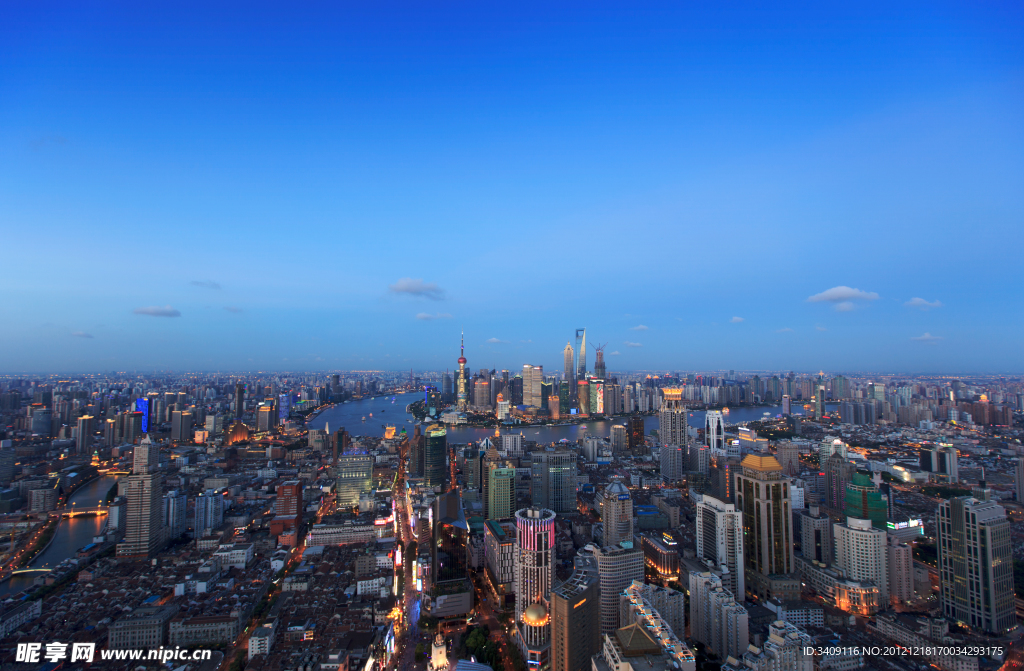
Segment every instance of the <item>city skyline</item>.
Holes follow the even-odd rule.
[[[448,368],[454,334],[464,327],[469,365],[561,364],[558,353],[577,326],[586,325],[594,342],[607,342],[608,369],[810,369],[1002,373],[1024,371],[1017,335],[1024,325],[1013,288],[1023,202],[1020,7],[957,6],[733,8],[654,6],[638,13],[571,5],[511,13],[492,7],[404,8],[309,6],[280,14],[251,5],[244,21],[222,6],[203,13],[112,4],[106,12],[71,6],[53,14],[31,4],[1,9],[0,145],[8,159],[0,168],[0,220],[7,253],[0,269],[5,326],[0,332],[0,370],[34,372],[125,369]]]

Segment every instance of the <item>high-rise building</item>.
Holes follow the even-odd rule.
[[[663,478],[667,482],[676,482],[682,479],[686,466],[687,455],[683,447],[676,445],[665,445],[660,448],[660,472]]]
[[[975,630],[993,634],[1003,634],[1015,627],[1014,585],[1010,526],[1003,507],[990,500],[989,489],[976,488],[972,497],[959,497],[940,502],[936,517],[941,605],[944,617]]]
[[[1024,458],[1016,458],[1014,473],[1015,475],[1015,497],[1017,501],[1024,501]]]
[[[94,417],[89,415],[84,415],[78,418],[77,423],[76,452],[81,455],[88,454],[94,429]]]
[[[469,401],[468,396],[469,373],[466,368],[467,361],[464,355],[464,332],[461,337],[460,348],[460,356],[458,360],[458,370],[456,374],[456,409],[464,413],[468,408]]]
[[[547,508],[561,514],[571,514],[577,512],[577,456],[575,452],[548,448],[543,451],[533,451],[531,485],[533,506],[539,508]]]
[[[830,566],[833,562],[834,546],[832,529],[833,523],[829,516],[822,514],[816,500],[805,509],[797,511],[801,516],[801,548],[802,556],[806,559],[823,563]]]
[[[721,411],[713,410],[706,411],[705,424],[705,444],[713,450],[725,450],[725,438],[724,419]]]
[[[257,431],[264,432],[268,432],[273,431],[277,424],[275,410],[273,404],[267,403],[263,403],[258,406],[257,411]]]
[[[628,448],[628,438],[626,426],[616,424],[612,426],[610,434],[612,454],[623,454]]]
[[[517,643],[523,658],[529,666],[534,666],[544,669],[550,665],[550,593],[554,580],[555,511],[534,506],[518,510],[515,514],[517,533],[516,568],[516,611]]]
[[[270,530],[270,536],[279,536],[286,531],[296,530],[301,526],[303,507],[303,486],[300,480],[290,480],[279,484],[276,489],[275,516],[271,521]]]
[[[679,388],[662,388],[664,397],[659,414],[659,427],[658,431],[659,441],[662,445],[672,445],[687,446],[687,409],[683,402],[683,390]]]
[[[604,345],[599,345],[595,347],[596,353],[594,372],[594,377],[600,379],[606,379],[606,365],[604,359]]]
[[[175,411],[172,413],[171,428],[171,440],[175,442],[191,442],[192,438],[193,418],[192,413],[187,411]]]
[[[425,432],[424,465],[424,484],[428,487],[443,487],[446,481],[448,456],[446,431],[443,425],[435,424],[426,428]]]
[[[575,380],[574,351],[571,343],[567,341],[567,344],[563,351],[563,378],[568,384],[569,389],[575,388]]]
[[[776,451],[776,457],[782,466],[784,474],[788,476],[795,476],[800,472],[799,449],[797,445],[790,441],[782,441],[777,444]]]
[[[844,571],[846,576],[854,580],[872,582],[878,587],[880,604],[888,603],[889,599],[887,557],[886,547],[887,543],[886,532],[873,527],[870,520],[848,517],[845,524],[836,523],[833,528],[836,550],[836,566]]]
[[[751,647],[738,658],[728,660],[720,666],[720,671],[814,671],[816,658],[811,652],[814,639],[796,625],[783,620],[776,620],[768,625],[768,635],[761,647]],[[829,657],[834,665],[828,666],[829,662],[823,662],[820,668],[837,670],[858,669],[863,667],[863,658],[859,655]]]
[[[623,542],[633,543],[633,503],[628,488],[617,477],[604,491],[602,510],[602,521],[604,529],[604,545],[616,545]]]
[[[172,490],[163,496],[163,519],[162,524],[167,530],[168,539],[175,539],[182,535],[187,529],[187,498],[185,493],[177,490]]]
[[[629,448],[631,452],[639,451],[645,444],[645,425],[643,416],[639,415],[634,415],[629,418],[628,437]]]
[[[733,594],[723,586],[718,576],[711,572],[703,572],[691,571],[688,575],[690,599],[690,636],[724,661],[729,657],[739,657],[746,652],[748,644],[748,612],[744,607],[736,602]]]
[[[794,560],[790,492],[790,481],[782,476],[780,463],[772,456],[747,454],[741,463],[742,472],[736,476],[736,508],[743,513],[744,540],[745,581],[760,597],[769,593],[770,576],[790,575],[795,571]]]
[[[509,467],[499,467],[495,465],[488,468],[488,500],[486,512],[486,519],[507,519],[511,517],[515,509],[516,499],[515,481],[516,469]]]
[[[887,555],[888,580],[890,603],[895,604],[905,604],[914,599],[914,568],[912,552],[912,548],[897,537],[888,534],[886,551]]]
[[[789,394],[784,394],[782,397],[782,415],[787,416],[791,414],[791,398]]]
[[[838,453],[833,453],[822,466],[825,476],[825,497],[823,506],[830,515],[840,517],[845,514],[846,500],[846,485],[851,482],[856,471],[854,465]]]
[[[193,523],[193,533],[196,539],[203,537],[206,533],[218,528],[223,524],[224,496],[213,490],[208,490],[196,496]]]
[[[540,409],[542,405],[543,366],[526,364],[523,367],[522,377],[523,383],[523,404],[527,406],[532,406]]]
[[[374,456],[350,454],[339,456],[336,464],[333,468],[335,478],[337,506],[341,508],[358,506],[361,494],[364,495],[371,490]]]
[[[234,397],[234,415],[235,419],[242,419],[244,412],[244,385],[239,382],[235,384]]]
[[[576,330],[576,336],[578,356],[576,371],[576,379],[578,383],[586,380],[586,372],[587,368],[586,359],[586,337],[585,328]]]
[[[513,604],[515,599],[515,573],[517,546],[517,526],[510,521],[486,520],[484,526],[485,580],[492,607],[498,610],[503,610]]]
[[[434,526],[433,535],[434,541],[431,546],[431,567],[434,585],[456,581],[465,581],[468,577],[468,549],[469,527],[465,517],[461,496],[458,490],[453,490],[437,497],[434,502]]]
[[[597,561],[600,583],[600,626],[602,634],[614,632],[620,625],[619,620],[620,610],[619,595],[635,580],[643,581],[644,573],[644,561],[642,549],[606,545],[600,548],[592,545],[588,547]]]
[[[124,540],[117,545],[117,557],[147,558],[163,547],[167,538],[163,523],[162,477],[154,472],[156,464],[156,446],[148,444],[148,437],[136,448],[134,474],[128,477],[126,496],[127,501]],[[145,455],[140,460],[140,451]]]
[[[845,514],[849,517],[869,520],[875,528],[883,531],[887,530],[888,510],[888,503],[885,496],[881,494],[869,476],[863,473],[855,472],[851,480],[846,484],[845,507]]]
[[[734,595],[745,595],[743,514],[733,504],[724,502],[711,496],[703,495],[696,504],[696,557],[701,560],[709,561],[716,570],[720,570],[723,586]]]
[[[152,443],[151,439],[146,435],[134,449],[133,454],[133,475],[145,475],[157,472],[159,450],[157,445]]]
[[[596,559],[590,551],[582,550],[575,556],[574,571],[568,579],[551,592],[552,635],[551,640],[551,659],[553,671],[578,671],[590,668],[590,658],[600,650],[600,583]]]

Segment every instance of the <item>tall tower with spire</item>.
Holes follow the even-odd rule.
[[[460,356],[458,360],[458,368],[456,385],[457,397],[457,410],[465,412],[468,408],[468,383],[466,367],[467,360],[464,355],[464,332],[463,330],[460,345]]]

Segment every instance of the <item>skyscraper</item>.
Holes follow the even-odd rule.
[[[575,380],[574,351],[571,343],[567,341],[567,344],[563,351],[563,378],[569,385],[569,389],[575,389]]]
[[[191,412],[185,411],[175,411],[172,413],[171,428],[171,440],[175,442],[192,442],[193,417]]]
[[[623,542],[633,543],[633,504],[629,490],[622,482],[620,478],[616,478],[604,491],[602,510],[602,521],[604,529],[604,545],[616,545]]]
[[[469,529],[458,490],[453,490],[437,497],[434,502],[434,526],[433,535],[434,541],[431,546],[432,576],[434,585],[456,581],[465,581],[468,577],[468,547]]]
[[[833,523],[830,517],[821,513],[816,499],[811,501],[806,509],[798,511],[801,515],[801,550],[803,558],[829,565],[833,563],[834,548],[833,533]]]
[[[446,431],[443,425],[435,424],[426,428],[425,433],[424,462],[424,484],[428,487],[444,486],[447,473],[447,446]]]
[[[634,415],[629,418],[628,437],[628,444],[630,451],[634,452],[640,450],[645,444],[645,425],[643,416],[639,415]]]
[[[234,397],[234,415],[236,419],[241,419],[244,413],[244,385],[240,382],[235,384]]]
[[[460,344],[460,356],[458,360],[458,370],[456,376],[456,404],[457,410],[464,412],[468,409],[468,373],[466,369],[466,365],[467,361],[464,355],[464,332]]]
[[[686,468],[685,462],[687,455],[683,447],[676,445],[665,445],[660,448],[660,472],[664,480],[668,482],[676,482],[681,479]]]
[[[515,574],[517,642],[522,655],[528,666],[548,667],[550,659],[550,593],[554,578],[555,511],[534,506],[518,510],[515,514],[517,530],[516,565]]]
[[[782,413],[785,417],[791,414],[791,398],[789,394],[785,394],[782,398]]]
[[[833,524],[836,550],[836,566],[844,571],[848,577],[856,580],[873,582],[879,589],[879,603],[883,604],[888,603],[889,599],[886,540],[886,531],[872,527],[871,520],[848,517],[845,524]]]
[[[769,593],[770,576],[786,575],[794,572],[794,567],[790,490],[790,481],[782,476],[780,463],[772,456],[748,454],[741,463],[742,472],[736,476],[736,508],[743,513],[744,540],[745,581],[757,593],[762,596]]]
[[[748,649],[748,611],[737,603],[731,591],[724,587],[718,576],[711,572],[703,572],[691,571],[688,576],[690,599],[690,633],[692,638],[706,646],[708,650],[723,660],[730,656],[739,657]]]
[[[374,457],[368,455],[351,454],[339,456],[337,465],[333,467],[336,485],[336,502],[339,507],[353,507],[358,505],[360,496],[370,491],[371,487]]]
[[[846,486],[845,505],[845,512],[848,517],[869,520],[874,527],[884,532],[887,528],[888,510],[888,503],[886,499],[879,491],[868,475],[856,471]]]
[[[211,489],[201,493],[196,497],[193,521],[193,532],[196,539],[201,538],[208,532],[221,526],[223,522],[224,496]]]
[[[846,499],[846,486],[852,480],[856,470],[853,464],[838,453],[833,453],[822,466],[825,474],[825,494],[824,507],[829,514],[838,517],[845,515]]]
[[[486,519],[493,519],[497,520],[510,518],[515,510],[516,499],[515,484],[515,468],[500,467],[488,464],[488,476],[489,480],[487,509],[486,510]]]
[[[1015,497],[1017,501],[1024,501],[1024,458],[1016,458],[1014,473],[1015,477]]]
[[[990,500],[988,490],[981,487],[970,497],[959,497],[940,502],[936,516],[936,533],[939,559],[940,601],[944,617],[979,631],[1001,635],[1015,626],[1014,588],[1010,527],[1003,507]]]
[[[580,329],[576,329],[576,335],[578,354],[578,358],[576,372],[576,379],[578,383],[586,380],[586,335],[585,328]]]
[[[148,436],[137,445],[133,457],[133,474],[128,479],[126,495],[127,502],[124,540],[117,545],[117,557],[145,558],[150,556],[161,548],[166,543],[166,534],[163,526],[162,477],[156,473],[158,447],[152,444]]]
[[[696,504],[696,555],[698,559],[710,561],[716,570],[721,570],[723,586],[742,600],[745,593],[743,519],[743,514],[733,504],[724,502],[711,496],[703,495]]]
[[[575,452],[548,448],[543,451],[537,451],[533,453],[531,483],[533,507],[552,509],[555,513],[569,514],[577,512],[577,456]]]
[[[713,450],[725,450],[725,442],[724,419],[721,411],[713,410],[706,411],[705,424],[705,443]]]
[[[592,553],[583,549],[574,558],[574,571],[568,579],[551,592],[552,630],[551,658],[553,671],[577,671],[590,668],[590,658],[600,650],[600,620],[599,579],[597,562]]]
[[[683,402],[682,395],[684,391],[680,388],[663,388],[662,392],[664,397],[659,414],[659,426],[658,430],[659,442],[663,445],[672,445],[687,446],[687,409]]]
[[[600,379],[606,379],[606,365],[604,359],[604,345],[598,345],[596,348],[596,355],[594,371],[594,377]]]
[[[538,366],[526,364],[523,367],[522,377],[523,389],[523,404],[529,406],[541,408],[542,403],[541,392],[543,381],[543,366]]]
[[[92,436],[94,429],[94,417],[89,415],[84,415],[78,418],[77,423],[76,452],[81,455],[87,454],[91,444]]]
[[[644,571],[644,559],[642,549],[605,545],[604,547],[589,546],[597,562],[600,579],[600,598],[601,604],[600,617],[602,634],[614,632],[620,625],[619,621],[620,609],[619,595],[635,580],[643,581]]]

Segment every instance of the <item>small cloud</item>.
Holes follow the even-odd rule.
[[[163,307],[155,306],[137,308],[133,310],[133,314],[158,317],[180,317],[181,315],[180,311],[168,305]]]
[[[243,309],[233,306],[226,306],[225,305],[224,310],[230,312],[230,313],[239,314],[243,312]]]
[[[635,348],[644,347],[641,343],[626,341],[624,343],[627,347]]]
[[[913,341],[919,342],[930,343],[934,344],[938,341],[943,340],[943,337],[939,336],[934,336],[927,332],[920,336],[909,338]]]
[[[502,340],[495,337],[492,337],[485,341],[486,343],[491,344],[507,344],[508,342],[509,341]]]
[[[31,141],[30,144],[33,149],[38,151],[48,144],[53,144],[61,146],[68,144],[67,138],[60,136],[46,136],[37,138]]]
[[[942,307],[943,304],[937,300],[931,302],[919,297],[915,297],[904,303],[905,306],[920,309],[925,311],[930,309]]]
[[[733,323],[740,323],[744,321],[744,318],[737,316],[735,316],[731,318],[730,322]]]
[[[518,342],[523,343],[532,343],[532,339],[527,339],[529,340],[521,340]]]
[[[81,331],[75,331],[70,334],[71,336],[81,338],[88,339],[92,339],[95,337],[88,333]]]
[[[448,313],[429,313],[421,312],[416,314],[416,319],[421,320],[449,319],[453,316]]]
[[[824,332],[825,331],[827,331],[827,328],[822,326],[815,326],[816,330]]]
[[[853,303],[850,301],[860,300],[864,301],[877,300],[880,296],[874,292],[868,292],[846,286],[837,286],[809,297],[807,302],[829,302],[837,304],[835,310],[842,311],[848,311],[853,309]]]
[[[645,325],[641,324],[634,327],[632,327],[628,330],[639,331],[646,331],[650,328]]]
[[[444,297],[444,290],[434,283],[425,283],[422,279],[402,278],[395,283],[388,286],[391,293],[404,294],[419,297],[427,298],[431,300],[442,300]]]
[[[191,287],[192,286],[209,289],[218,290],[222,288],[219,283],[211,280],[194,280],[190,282]]]
[[[620,352],[616,350],[617,351],[610,352],[609,355],[610,356],[620,355]]]
[[[794,329],[787,327],[784,328],[778,329],[777,328],[776,333],[785,333],[794,332]]]

